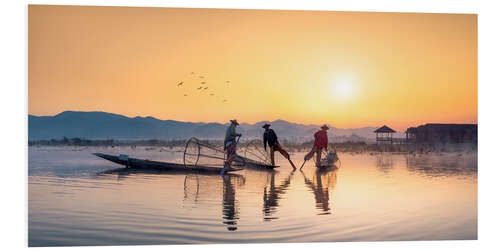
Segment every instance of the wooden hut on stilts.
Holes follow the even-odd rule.
[[[385,125],[382,126],[373,132],[376,133],[376,140],[377,144],[382,143],[387,143],[392,144],[393,140],[393,133],[397,132]]]

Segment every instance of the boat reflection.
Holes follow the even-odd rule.
[[[276,212],[279,205],[279,200],[281,200],[283,195],[285,194],[291,183],[291,179],[295,172],[294,170],[276,187],[276,179],[275,181],[276,171],[269,172],[268,178],[269,178],[268,185],[264,186],[263,201],[263,209],[264,221],[268,221],[273,220],[279,218],[273,216]]]
[[[307,177],[303,171],[301,171],[305,183],[307,187],[311,190],[314,195],[316,208],[320,211],[319,215],[330,214],[331,207],[330,206],[330,192],[333,191],[337,181],[337,168],[333,167],[326,169],[316,169],[313,175],[312,180]]]
[[[124,178],[138,174],[164,175],[187,175],[208,176],[212,176],[216,177],[221,175],[219,173],[205,172],[199,171],[201,172],[194,172],[190,170],[184,170],[186,171],[178,170],[159,170],[147,169],[125,168],[117,168],[99,172],[94,175],[96,178],[108,176],[112,175],[116,175],[118,181]],[[233,173],[226,173],[225,175],[243,178],[241,175]]]

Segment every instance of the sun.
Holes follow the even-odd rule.
[[[354,98],[356,94],[357,90],[355,83],[351,78],[343,77],[345,78],[340,78],[336,80],[336,81],[332,83],[331,88],[332,93],[335,98],[343,100],[350,100]]]

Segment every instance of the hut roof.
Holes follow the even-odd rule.
[[[392,129],[385,125],[381,127],[374,131],[376,133],[395,133],[396,131]]]

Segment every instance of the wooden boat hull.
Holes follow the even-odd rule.
[[[280,166],[267,165],[244,157],[237,154],[234,160],[233,165],[236,166],[249,169],[255,169],[259,170],[260,169],[271,170],[275,168],[277,168]]]
[[[223,168],[219,167],[201,166],[187,165],[176,163],[163,162],[146,160],[142,159],[130,158],[122,159],[118,156],[105,154],[101,153],[94,153],[94,155],[107,160],[113,162],[117,164],[123,165],[129,168],[144,169],[162,170],[177,171],[196,171],[201,172],[220,173]],[[231,172],[240,170],[242,169],[236,169],[226,170],[226,172]]]
[[[321,171],[324,170],[330,170],[339,169],[339,167],[334,164],[330,164],[332,165],[321,165],[317,167],[316,168]]]

